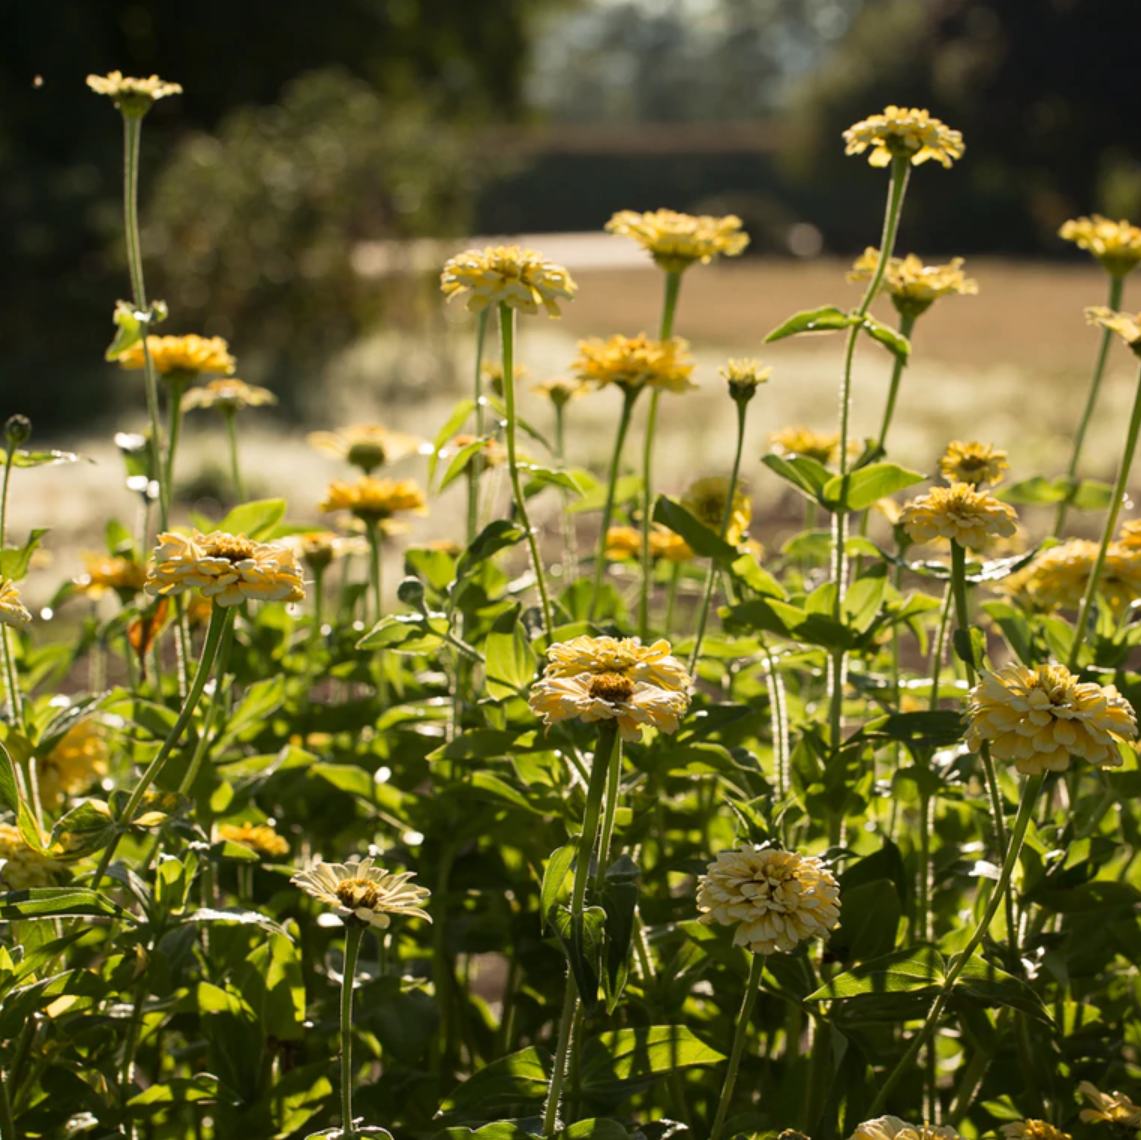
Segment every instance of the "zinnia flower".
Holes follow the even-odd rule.
[[[978,293],[978,282],[965,276],[962,269],[964,262],[962,258],[956,258],[946,265],[925,265],[914,253],[902,258],[890,257],[880,288],[890,296],[894,306],[901,315],[915,319],[931,307],[935,300],[948,295],[974,295]],[[871,280],[879,261],[879,250],[870,246],[854,263],[847,279],[853,282]]]
[[[545,676],[573,677],[584,673],[599,674],[616,674],[638,683],[644,682],[669,691],[688,692],[692,681],[682,662],[672,655],[670,642],[660,639],[645,647],[638,638],[624,638],[580,636],[552,645],[547,651],[549,662],[545,670]]]
[[[705,526],[720,535],[725,513],[730,481],[727,477],[715,477],[702,478],[691,484],[682,497],[681,504]],[[752,515],[752,503],[739,484],[735,487],[725,541],[734,546],[739,545],[747,534]]]
[[[988,492],[980,491],[965,483],[956,483],[946,488],[934,487],[926,494],[908,503],[901,513],[900,521],[910,538],[917,543],[928,543],[940,538],[955,540],[960,546],[973,550],[981,550],[997,537],[1011,537],[1017,529],[1016,514],[1011,506],[998,500]]]
[[[421,918],[431,923],[431,917],[421,907],[431,895],[427,889],[409,882],[414,876],[413,872],[391,873],[375,865],[371,856],[362,860],[354,857],[345,864],[319,862],[291,878],[291,883],[330,907],[346,922],[386,929],[390,926],[392,916]]]
[[[113,590],[126,603],[143,588],[146,576],[146,567],[140,563],[128,558],[94,553],[84,553],[82,557],[85,565],[84,573],[73,580],[77,590],[94,600]]]
[[[1000,1130],[1006,1140],[1073,1140],[1071,1135],[1044,1121],[1033,1119],[1027,1119],[1022,1121],[1016,1121],[1001,1126]]]
[[[1115,1091],[1107,1094],[1100,1092],[1090,1081],[1082,1081],[1077,1090],[1091,1103],[1092,1108],[1082,1109],[1079,1115],[1081,1120],[1088,1123],[1100,1121],[1127,1126],[1133,1128],[1141,1128],[1141,1108],[1126,1095]]]
[[[236,536],[217,531],[204,535],[195,530],[189,537],[170,532],[160,534],[146,581],[146,592],[159,596],[177,595],[195,587],[216,605],[233,606],[247,600],[296,602],[305,598],[301,567],[293,550],[284,545],[255,542],[243,535]]]
[[[655,525],[650,532],[650,554],[653,559],[663,559],[676,563],[689,562],[695,557],[693,551],[682,538],[666,528]],[[608,529],[605,555],[609,561],[629,561],[639,559],[641,554],[642,533],[638,528],[627,526],[613,526]]]
[[[63,797],[83,793],[96,781],[106,775],[108,768],[108,748],[105,727],[92,719],[84,719],[69,729],[46,755],[36,757],[37,778],[41,799],[46,806],[55,807]]]
[[[267,858],[281,858],[289,853],[289,844],[273,827],[262,824],[256,824],[246,821],[239,825],[223,824],[218,827],[218,835],[224,840],[240,844],[252,850],[260,856]]]
[[[189,388],[182,397],[182,410],[217,408],[224,413],[231,414],[248,407],[255,407],[277,404],[277,396],[266,388],[251,385],[237,378],[212,380],[204,386]]]
[[[146,78],[125,77],[117,69],[105,76],[87,75],[86,84],[96,93],[110,97],[114,100],[115,106],[131,117],[142,117],[157,100],[177,94],[181,94],[183,89],[179,84],[163,81],[156,74]]]
[[[1104,306],[1086,307],[1085,313],[1088,322],[1099,326],[1118,335],[1136,355],[1141,356],[1141,314],[1136,315],[1115,311]]]
[[[1124,220],[1117,222],[1095,213],[1092,217],[1082,217],[1066,221],[1059,230],[1059,236],[1092,254],[1108,272],[1121,278],[1131,272],[1141,260],[1141,229]]]
[[[913,166],[934,159],[949,169],[955,159],[961,158],[965,150],[961,133],[948,127],[924,109],[899,107],[889,104],[882,114],[877,114],[855,124],[843,132],[847,155],[859,155],[871,148],[868,158],[870,164],[877,167],[889,166],[894,157],[908,159]]]
[[[697,386],[690,379],[696,363],[689,354],[689,343],[678,336],[666,341],[650,340],[644,332],[635,337],[616,335],[606,340],[591,338],[577,342],[579,355],[573,365],[579,378],[600,388],[613,384],[632,394],[646,387],[679,393]]]
[[[755,954],[793,951],[799,942],[812,938],[826,938],[839,923],[839,885],[821,859],[769,848],[748,848],[721,852],[698,883],[697,902],[701,923],[736,927],[733,942]]]
[[[1001,587],[1003,592],[1017,596],[1032,608],[1044,612],[1057,608],[1079,609],[1099,550],[1099,543],[1082,539],[1072,539],[1039,553],[1031,563],[1005,580]],[[1098,584],[1098,591],[1113,611],[1118,613],[1141,595],[1141,549],[1124,542],[1109,543]]]
[[[504,392],[504,375],[502,363],[498,361],[483,361],[481,365],[481,377],[495,395],[502,397]],[[516,364],[513,370],[513,374],[516,384],[528,375],[528,371],[525,366]]]
[[[352,553],[363,553],[367,551],[367,543],[361,538],[346,538],[329,531],[312,531],[287,536],[281,540],[283,544],[292,547],[308,568],[316,573],[325,569],[336,559]]]
[[[230,354],[228,342],[220,337],[205,338],[191,334],[184,336],[147,336],[146,341],[147,349],[156,371],[171,381],[187,382],[203,374],[214,373],[233,374],[236,359]],[[139,341],[116,358],[121,367],[130,370],[142,369],[145,363],[143,347]]]
[[[550,726],[563,720],[577,718],[587,723],[615,719],[623,740],[637,742],[642,738],[642,725],[649,725],[668,735],[675,733],[690,702],[688,692],[663,689],[654,684],[633,680],[625,674],[610,672],[585,672],[575,675],[551,674],[546,675],[533,685],[529,701],[532,712],[542,717],[545,725]]]
[[[779,430],[769,437],[777,455],[786,458],[801,456],[816,460],[825,466],[836,459],[839,447],[839,433],[820,433],[803,426],[794,426]]]
[[[578,378],[553,377],[530,386],[531,393],[547,397],[557,407],[565,406],[570,400],[585,395],[588,389],[584,382]]]
[[[1129,520],[1122,524],[1118,537],[1118,543],[1123,547],[1130,550],[1141,550],[1141,520]]]
[[[17,827],[10,824],[0,824],[0,884],[6,891],[16,891],[50,885],[59,869],[57,864],[52,860],[40,855],[25,842]]]
[[[500,303],[533,315],[542,304],[549,316],[560,317],[559,299],[571,300],[577,287],[567,270],[533,250],[511,245],[466,251],[448,260],[441,275],[441,288],[447,299],[467,293],[466,308],[472,312],[481,312]]]
[[[377,468],[394,462],[416,452],[424,442],[417,437],[389,429],[379,424],[357,424],[339,428],[334,432],[318,431],[307,434],[307,442],[318,450],[348,462],[368,475]]]
[[[420,487],[411,479],[394,480],[377,478],[365,475],[353,483],[336,480],[329,485],[326,496],[319,509],[324,512],[348,510],[367,524],[386,521],[398,512],[411,512],[422,515],[427,513],[425,496]]]
[[[949,483],[965,483],[976,487],[985,484],[996,484],[1002,480],[1003,474],[1009,467],[1006,451],[996,449],[993,445],[976,442],[952,441],[939,461],[940,473]]]
[[[731,398],[738,403],[746,403],[753,398],[759,385],[767,383],[772,373],[772,368],[762,365],[760,361],[753,359],[730,359],[718,372],[726,380]]]
[[[23,603],[18,589],[14,581],[8,579],[0,578],[0,624],[15,626],[24,626],[31,622],[32,616]]]
[[[1117,745],[1134,740],[1138,731],[1133,709],[1113,685],[1102,686],[1092,682],[1082,683],[1062,665],[1046,665],[1033,669],[1012,663],[996,672],[984,674],[969,694],[967,744],[974,751],[987,741],[995,759],[1014,761],[1018,772],[1027,775],[1069,770],[1071,755],[1103,767],[1118,767],[1122,762]]]
[[[848,1140],[962,1140],[961,1135],[950,1126],[912,1125],[895,1116],[884,1116],[861,1123]]]
[[[741,231],[742,220],[734,215],[719,217],[704,215],[696,216],[660,209],[653,212],[640,213],[627,210],[615,213],[604,228],[612,234],[631,237],[650,253],[657,264],[666,272],[680,273],[696,262],[707,264],[719,256],[738,256],[749,243],[749,236]]]

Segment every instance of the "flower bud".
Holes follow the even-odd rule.
[[[753,398],[759,385],[768,382],[772,369],[753,359],[731,359],[719,372],[727,380],[730,397],[739,404],[745,404]]]
[[[404,604],[418,610],[423,611],[425,604],[424,600],[425,594],[424,586],[420,579],[410,576],[403,579],[397,589],[397,597]]]
[[[32,424],[29,418],[23,415],[17,414],[10,417],[5,423],[5,433],[9,446],[14,448],[27,442],[30,438],[32,431]]]

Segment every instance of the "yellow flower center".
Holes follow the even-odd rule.
[[[633,695],[635,688],[634,682],[629,678],[621,674],[612,672],[606,672],[595,675],[590,684],[589,693],[591,697],[605,701],[612,704],[619,704],[627,700]]]
[[[221,535],[217,538],[212,540],[207,547],[207,554],[212,557],[225,559],[234,563],[254,557],[256,544],[244,536]]]
[[[343,905],[349,908],[354,909],[362,907],[374,909],[381,898],[381,894],[376,884],[366,878],[354,877],[340,881],[336,889],[337,896]]]

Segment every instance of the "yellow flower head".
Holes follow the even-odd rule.
[[[1033,1119],[1027,1119],[1022,1121],[1016,1121],[1001,1126],[1000,1131],[1006,1140],[1073,1140],[1071,1135],[1044,1121]]]
[[[670,643],[662,638],[645,647],[638,638],[624,638],[580,636],[551,646],[547,651],[549,662],[545,670],[545,676],[571,677],[585,673],[598,674],[617,674],[639,683],[646,683],[666,690],[688,693],[691,682],[684,665],[673,655]]]
[[[649,725],[670,736],[678,730],[680,718],[688,708],[691,699],[687,692],[667,690],[643,681],[635,681],[622,673],[600,672],[583,672],[574,676],[549,673],[533,685],[529,700],[532,711],[548,726],[569,719],[580,719],[587,723],[616,719],[623,740],[636,742],[641,739],[643,725]]]
[[[228,342],[220,337],[205,338],[192,334],[184,336],[147,336],[146,341],[147,349],[157,372],[169,379],[184,382],[203,374],[216,373],[231,375],[235,368],[235,358],[230,354]],[[130,370],[142,369],[145,363],[142,343],[138,342],[116,358],[123,368]]]
[[[237,843],[249,848],[263,858],[281,858],[289,853],[289,844],[272,826],[255,824],[247,821],[239,825],[223,824],[219,826],[218,833],[221,839]]]
[[[14,626],[24,626],[31,622],[32,616],[22,602],[19,590],[14,582],[0,577],[0,624]]]
[[[950,1126],[912,1125],[895,1116],[883,1116],[862,1123],[855,1130],[849,1140],[962,1140],[960,1134]]]
[[[1081,217],[1067,221],[1060,228],[1059,235],[1062,239],[1074,242],[1078,247],[1091,253],[1111,275],[1122,277],[1131,272],[1141,260],[1141,229],[1124,220],[1117,222],[1095,213],[1092,217]]]
[[[355,857],[344,864],[319,862],[294,876],[291,883],[331,907],[345,923],[384,929],[390,926],[392,916],[418,918],[431,922],[431,918],[422,908],[431,894],[427,889],[408,882],[415,877],[413,872],[391,873],[373,865],[372,856],[361,861]]]
[[[16,891],[51,885],[59,867],[53,860],[43,857],[26,844],[17,827],[10,824],[0,824],[0,889],[7,891]]]
[[[348,462],[368,475],[377,468],[392,463],[416,452],[424,442],[417,437],[389,429],[379,424],[357,424],[338,428],[335,432],[320,431],[307,434],[307,442],[317,450]]]
[[[1136,520],[1130,520],[1123,523],[1120,529],[1117,542],[1124,548],[1131,550],[1141,550],[1141,519]]]
[[[577,378],[554,377],[535,384],[529,388],[532,393],[546,397],[557,407],[563,407],[571,400],[586,395],[588,388],[582,380]]]
[[[785,428],[771,434],[770,439],[775,452],[780,456],[786,458],[798,456],[814,459],[824,465],[831,463],[837,458],[839,447],[839,433],[820,433],[803,426],[794,426]]]
[[[571,300],[577,288],[567,269],[548,260],[538,252],[512,245],[466,251],[448,260],[441,275],[441,288],[447,299],[467,293],[466,309],[477,313],[501,303],[526,313],[535,314],[541,304],[549,316],[557,318],[560,314],[559,299]]]
[[[753,398],[759,385],[767,383],[772,373],[772,368],[762,365],[760,361],[753,359],[730,359],[718,372],[726,380],[730,395],[737,403],[746,403]]]
[[[319,509],[324,512],[347,510],[366,523],[382,522],[401,512],[410,512],[422,515],[427,513],[426,500],[422,489],[412,479],[390,480],[364,475],[352,483],[336,480],[329,485],[326,496]]]
[[[730,481],[724,477],[716,476],[700,479],[691,484],[682,497],[681,504],[707,528],[719,534],[724,520]],[[738,483],[734,491],[728,526],[724,540],[734,546],[739,545],[746,536],[751,523],[752,507],[750,499]]]
[[[226,414],[232,414],[245,408],[277,404],[277,396],[268,389],[248,384],[237,378],[212,380],[204,386],[191,388],[184,393],[181,404],[183,410],[216,408]]]
[[[951,483],[965,483],[976,487],[985,484],[995,485],[1002,480],[1004,472],[1008,470],[1007,452],[976,441],[965,442],[956,440],[949,444],[939,463],[941,476]]]
[[[882,114],[877,114],[855,124],[843,132],[847,155],[859,155],[871,148],[868,158],[870,164],[877,167],[887,167],[895,157],[909,160],[913,166],[934,159],[949,169],[955,159],[961,158],[965,150],[961,133],[948,127],[925,110],[888,105]]]
[[[880,288],[890,296],[895,307],[900,314],[915,319],[929,308],[939,298],[951,295],[977,295],[978,283],[963,273],[963,258],[956,258],[944,265],[925,265],[914,253],[902,258],[890,257]],[[869,246],[854,263],[847,277],[852,282],[872,280],[879,260],[879,250]]]
[[[647,387],[678,393],[696,387],[691,378],[695,363],[689,352],[689,343],[678,336],[666,341],[651,340],[642,333],[635,337],[616,335],[608,339],[592,338],[577,342],[579,355],[573,365],[580,380],[601,388],[613,384],[631,394]]]
[[[502,397],[504,393],[504,375],[502,363],[498,361],[483,361],[481,365],[481,375],[483,380],[496,396]],[[516,384],[528,376],[528,370],[524,365],[516,364],[513,369],[513,374]]]
[[[311,531],[288,536],[280,540],[283,544],[291,547],[306,566],[315,573],[322,571],[330,565],[334,560],[349,554],[367,552],[367,544],[362,538],[346,538],[329,531]]]
[[[1072,539],[1039,553],[1029,565],[1007,578],[1002,584],[1003,592],[1015,595],[1031,608],[1044,613],[1056,608],[1079,609],[1099,550],[1099,543],[1082,539]],[[1109,543],[1097,590],[1113,611],[1119,613],[1141,595],[1141,549],[1122,542]]]
[[[666,528],[655,524],[650,533],[650,554],[653,559],[662,559],[675,563],[682,563],[694,560],[694,552],[682,538]],[[638,528],[627,526],[612,526],[607,531],[606,558],[610,561],[626,561],[639,560],[641,552],[642,533]]]
[[[145,583],[146,569],[142,564],[127,558],[96,553],[84,553],[82,557],[85,565],[84,573],[73,580],[77,590],[93,600],[99,598],[109,591],[115,591],[125,602],[142,589]]]
[[[934,487],[926,494],[908,503],[901,513],[900,522],[911,539],[917,543],[928,543],[940,539],[955,540],[960,546],[973,550],[982,550],[996,537],[1011,537],[1017,529],[1016,514],[1011,506],[1000,501],[987,492],[978,490],[966,483],[955,483],[948,487]]]
[[[1082,1109],[1079,1115],[1081,1120],[1088,1123],[1102,1121],[1134,1128],[1141,1128],[1141,1108],[1126,1095],[1115,1091],[1107,1094],[1100,1092],[1090,1081],[1084,1081],[1079,1084],[1078,1090],[1091,1104],[1092,1108]]]
[[[1080,681],[1062,665],[1047,665],[1032,669],[1014,663],[982,677],[969,695],[967,745],[975,751],[986,741],[995,759],[1013,761],[1018,772],[1028,775],[1069,770],[1071,755],[1103,767],[1118,767],[1122,761],[1116,745],[1132,741],[1138,733],[1134,711],[1114,686]]]
[[[87,790],[97,780],[107,775],[109,755],[105,728],[96,721],[85,719],[68,730],[47,755],[37,757],[37,776],[41,799],[46,806],[55,807],[63,797],[78,794]]]
[[[141,118],[157,100],[183,92],[180,84],[163,81],[156,74],[146,78],[124,77],[117,69],[105,76],[89,75],[85,82],[95,92],[112,98],[116,106],[127,116]]]
[[[1141,313],[1136,315],[1115,311],[1103,306],[1086,307],[1085,314],[1088,322],[1118,335],[1136,355],[1141,356]]]
[[[748,848],[721,852],[698,883],[697,902],[701,923],[736,927],[733,945],[744,946],[753,954],[789,953],[801,942],[812,938],[826,938],[839,924],[839,885],[827,866],[817,858],[769,848]]]
[[[236,536],[217,531],[205,535],[195,531],[189,536],[172,533],[160,534],[146,580],[146,592],[158,596],[177,595],[195,587],[216,605],[233,606],[247,600],[299,602],[305,595],[301,567],[293,550],[284,545],[255,542],[243,535]]]
[[[604,228],[612,234],[631,237],[650,253],[657,264],[666,272],[680,273],[696,262],[707,264],[719,256],[736,256],[743,252],[750,239],[741,229],[741,219],[734,215],[715,217],[706,215],[696,216],[660,209],[653,212],[640,213],[628,210],[615,213]]]

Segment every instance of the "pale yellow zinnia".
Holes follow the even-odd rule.
[[[336,479],[329,485],[326,496],[319,509],[324,512],[347,510],[366,523],[375,523],[388,520],[398,513],[413,513],[422,515],[427,513],[426,499],[423,491],[413,479],[381,479],[365,475],[351,483]]]
[[[692,681],[683,663],[672,654],[672,646],[666,639],[659,639],[645,646],[638,638],[625,638],[580,636],[553,645],[547,650],[548,662],[545,672],[547,676],[575,676],[585,673],[604,674],[618,674],[636,682],[645,682],[670,691],[688,692]]]
[[[289,844],[274,828],[265,824],[256,824],[246,821],[239,824],[223,824],[218,827],[218,834],[221,839],[239,844],[248,848],[264,858],[281,858],[289,853]]]
[[[864,1122],[857,1126],[849,1140],[962,1140],[960,1134],[950,1126],[914,1125],[894,1116],[887,1115]]]
[[[191,388],[182,395],[182,410],[215,408],[226,414],[233,414],[245,408],[275,405],[278,399],[273,392],[265,388],[249,384],[235,377],[210,381],[204,386]]]
[[[146,78],[126,77],[116,69],[105,76],[87,75],[86,83],[94,92],[112,98],[116,106],[125,114],[132,117],[142,117],[157,100],[182,93],[183,89],[179,84],[162,80],[156,74]]]
[[[1076,610],[1082,602],[1099,550],[1098,542],[1082,539],[1070,539],[1035,556],[1029,565],[1006,578],[1001,585],[1002,592],[1016,596],[1031,609],[1044,612],[1059,608]],[[1107,548],[1098,584],[1098,593],[1115,613],[1119,613],[1141,596],[1141,549],[1123,542],[1111,542]]]
[[[1083,1122],[1089,1123],[1102,1121],[1132,1128],[1141,1128],[1141,1108],[1126,1095],[1117,1091],[1102,1093],[1090,1081],[1082,1081],[1078,1087],[1078,1092],[1090,1102],[1091,1108],[1081,1109],[1080,1118]]]
[[[467,293],[466,308],[478,313],[500,303],[527,313],[536,313],[541,305],[551,317],[560,317],[559,300],[571,300],[577,287],[567,270],[533,250],[511,245],[468,250],[449,259],[441,275],[441,289],[448,300]]]
[[[940,473],[949,483],[965,483],[976,487],[986,484],[995,485],[1001,481],[1005,472],[1009,469],[1008,453],[989,444],[972,441],[957,441],[950,442],[939,462]]]
[[[98,722],[88,718],[71,727],[47,754],[36,758],[37,778],[41,799],[45,806],[54,807],[65,797],[85,792],[95,782],[107,774],[109,755],[106,728]]]
[[[0,624],[17,627],[26,625],[31,622],[32,616],[22,602],[19,590],[14,581],[8,579],[0,578]]]
[[[1066,221],[1059,230],[1059,235],[1062,239],[1073,242],[1080,248],[1089,252],[1114,276],[1123,277],[1130,273],[1141,261],[1141,229],[1125,220],[1115,221],[1098,214],[1087,217],[1081,217]]]
[[[1017,517],[1013,508],[987,492],[978,490],[966,483],[956,483],[948,487],[934,487],[926,494],[908,503],[901,512],[900,523],[915,543],[929,543],[941,539],[953,540],[969,550],[982,550],[998,537],[1010,537],[1017,531]]]
[[[963,258],[955,258],[950,263],[939,265],[926,265],[913,253],[902,258],[890,257],[879,289],[889,295],[894,306],[901,315],[914,319],[923,314],[937,299],[952,295],[974,295],[978,293],[978,283],[963,273]],[[879,250],[869,246],[854,263],[847,280],[855,282],[871,280],[879,261]]]
[[[749,244],[749,237],[741,230],[742,220],[734,215],[718,217],[706,215],[695,216],[666,209],[642,213],[626,210],[615,213],[604,228],[612,234],[631,237],[650,253],[656,263],[666,272],[680,273],[696,262],[707,264],[720,256],[739,256]]]
[[[550,400],[555,407],[563,407],[572,400],[586,395],[589,389],[585,383],[579,378],[570,378],[558,376],[530,385],[530,391],[535,394],[543,396]]]
[[[431,922],[431,918],[423,908],[431,894],[427,889],[409,882],[416,876],[411,872],[392,873],[374,865],[373,857],[362,860],[354,858],[343,864],[319,862],[293,876],[291,883],[330,907],[346,923],[385,929],[390,926],[392,917],[418,918]]]
[[[124,601],[128,601],[143,588],[146,576],[146,567],[140,563],[128,558],[91,552],[82,553],[84,572],[73,580],[77,591],[94,600],[113,590]]]
[[[705,526],[719,535],[724,521],[729,491],[730,480],[724,477],[714,476],[697,480],[688,487],[681,500],[681,504]],[[752,519],[752,503],[739,482],[734,489],[725,541],[734,546],[740,545],[746,536]]]
[[[924,109],[899,107],[889,104],[882,114],[876,114],[854,124],[843,132],[847,155],[859,155],[870,149],[868,160],[872,166],[887,167],[895,157],[906,159],[914,166],[933,159],[948,169],[956,159],[961,158],[965,150],[961,133],[948,127]]]
[[[650,726],[668,735],[675,733],[691,700],[687,692],[664,689],[655,684],[632,680],[629,676],[614,672],[583,672],[576,675],[548,674],[533,685],[529,699],[530,708],[548,726],[570,719],[580,719],[587,724],[614,719],[623,740],[635,742],[641,740],[643,726]]]
[[[686,340],[677,336],[665,341],[650,340],[643,332],[634,337],[615,335],[608,339],[592,338],[578,341],[578,356],[573,365],[580,380],[601,388],[614,384],[631,395],[647,387],[677,393],[696,387],[691,378],[695,365]]]
[[[826,466],[838,457],[840,439],[838,433],[822,433],[803,426],[789,426],[771,434],[770,439],[776,454],[783,458],[801,456],[815,460]]]
[[[324,453],[346,461],[369,475],[379,467],[393,463],[419,450],[425,441],[415,436],[390,429],[380,424],[371,423],[342,426],[332,432],[318,431],[309,433],[306,438],[311,446]]]
[[[1047,1122],[1035,1119],[1018,1120],[1001,1126],[1000,1130],[1005,1140],[1072,1140],[1072,1136]]]
[[[6,891],[18,891],[51,885],[60,868],[56,862],[40,855],[25,842],[17,827],[5,823],[0,825],[0,888]]]
[[[235,371],[235,358],[230,354],[228,342],[220,337],[206,338],[192,334],[183,336],[147,336],[146,341],[147,351],[157,372],[172,381],[187,382],[200,375],[215,373],[229,375]],[[141,340],[116,358],[121,367],[130,370],[143,369],[145,362]]]

